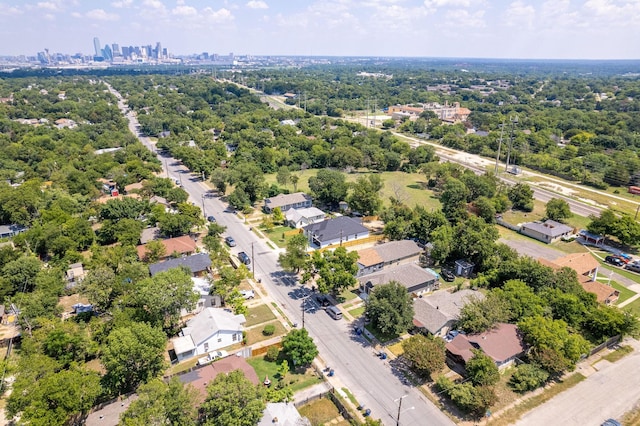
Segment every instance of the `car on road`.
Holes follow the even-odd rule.
[[[236,245],[236,243],[233,237],[229,236],[225,238],[225,243],[230,247],[235,247]]]
[[[605,262],[615,266],[621,267],[625,265],[625,264],[619,257],[613,256],[609,255],[611,256],[606,256],[604,260]]]
[[[210,215],[211,216],[207,216],[208,223],[209,222],[216,222],[216,218],[215,217]]]
[[[323,308],[326,308],[331,305],[331,303],[326,295],[319,294],[316,298],[317,303]]]
[[[640,263],[632,262],[633,263],[628,263],[624,268],[633,272],[635,272],[640,273]]]
[[[450,282],[454,281],[455,280],[455,276],[452,272],[447,269],[441,269],[441,270],[440,274],[445,281]]]
[[[238,255],[239,260],[246,265],[249,265],[251,262],[251,260],[247,253],[243,252],[239,252]]]

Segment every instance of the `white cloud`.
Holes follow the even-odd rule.
[[[430,9],[436,8],[447,7],[467,7],[471,6],[471,0],[425,0],[424,3],[425,6]]]
[[[189,6],[185,6],[181,5],[183,6],[178,6],[172,10],[172,14],[178,16],[195,16],[199,13],[197,11],[194,7]]]
[[[587,0],[584,6],[585,12],[588,14],[595,15],[595,17],[600,19],[599,23],[602,23],[602,18],[619,25],[631,24],[636,25],[640,19],[640,0]]]
[[[447,26],[461,28],[483,28],[487,26],[484,20],[484,15],[485,13],[482,9],[471,13],[467,10],[461,9],[447,11],[446,20]]]
[[[55,19],[55,15],[48,13],[44,15],[44,19],[50,21],[54,21]]]
[[[114,21],[119,19],[119,16],[116,14],[109,13],[102,9],[94,9],[86,12],[85,17],[96,20],[103,21]]]
[[[38,2],[36,6],[40,9],[52,10],[53,11],[58,10],[58,6],[56,3],[50,2]]]
[[[8,6],[1,3],[0,4],[0,15],[6,15],[4,16],[11,15],[17,15],[22,14],[22,12],[18,7],[14,6]]]
[[[536,11],[532,5],[527,5],[522,0],[518,0],[510,4],[504,15],[506,25],[516,27],[524,27],[529,29],[533,27]]]
[[[116,8],[126,8],[130,7],[133,3],[133,0],[121,0],[119,1],[115,1],[111,3],[112,6]]]
[[[246,5],[248,8],[253,9],[268,9],[268,7],[267,3],[261,0],[250,0]]]
[[[222,8],[217,11],[207,6],[202,12],[205,19],[210,22],[226,22],[230,21],[234,19],[234,17],[230,10],[226,9],[227,8]]]

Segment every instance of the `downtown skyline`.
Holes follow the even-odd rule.
[[[546,1],[504,0],[302,0],[296,1],[274,0],[110,0],[47,0],[43,1],[0,0],[0,36],[5,42],[0,45],[0,55],[32,55],[45,49],[54,52],[94,54],[93,38],[98,36],[103,42],[145,46],[159,41],[175,55],[187,55],[205,52],[234,52],[240,55],[364,56],[392,56],[545,59],[640,59],[640,51],[640,27],[640,0],[550,0]]]

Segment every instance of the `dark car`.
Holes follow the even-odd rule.
[[[316,298],[317,301],[319,305],[323,308],[325,308],[331,305],[331,303],[326,295],[318,295]]]
[[[446,269],[442,269],[440,274],[445,281],[450,282],[454,281],[455,279],[455,275],[450,271]]]
[[[208,216],[207,218],[208,222],[216,222],[216,218],[213,216]]]
[[[236,245],[236,243],[233,237],[229,236],[225,238],[225,242],[228,246],[233,247],[237,246]]]
[[[251,260],[249,256],[244,252],[240,252],[239,254],[238,252],[238,257],[242,263],[243,262],[245,265],[249,265],[251,262]]]
[[[625,264],[619,257],[613,256],[606,256],[604,260],[606,262],[612,265],[621,267],[625,265]]]

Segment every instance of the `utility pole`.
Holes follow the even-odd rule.
[[[495,171],[496,177],[498,173],[498,168],[499,160],[503,138],[503,137],[505,122],[503,118],[503,122],[501,126],[501,130],[499,142],[499,145],[496,158]]]
[[[508,152],[506,162],[505,171],[508,171],[508,168],[510,159],[511,151],[513,146],[514,128],[515,126],[518,122],[518,118],[517,114],[514,118],[510,118],[511,124],[510,142],[509,143]]]
[[[203,215],[206,219],[205,204],[205,196],[204,192],[201,196],[202,204],[202,209]]]
[[[403,399],[409,395],[407,394],[406,394],[395,400],[399,402],[397,416],[396,422],[396,426],[399,426],[400,424],[400,420],[402,401]]]
[[[302,329],[306,328],[305,327],[305,319],[306,303],[308,296],[304,298],[302,304]]]
[[[254,280],[255,278],[255,268],[254,249],[254,242],[252,242],[251,245],[251,255],[252,273]]]

